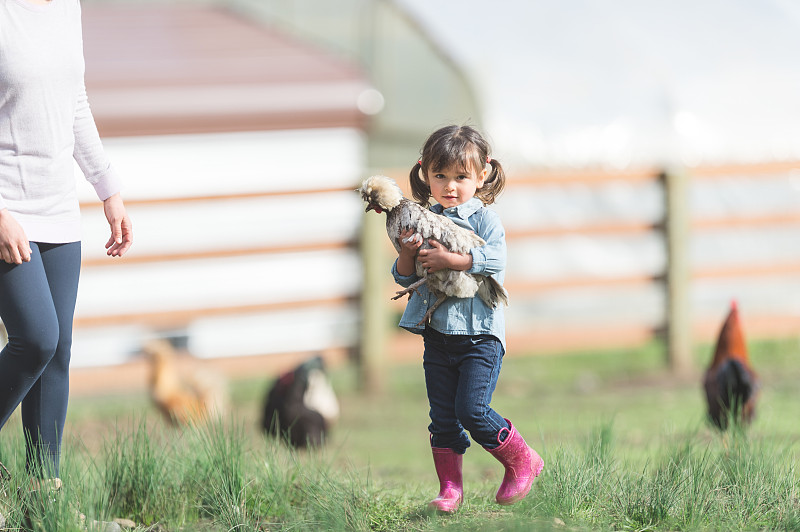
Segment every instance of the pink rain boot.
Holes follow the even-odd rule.
[[[541,473],[544,464],[542,458],[531,448],[527,444],[508,419],[506,419],[510,428],[506,437],[495,449],[485,449],[505,466],[505,474],[501,485],[496,495],[497,504],[504,505],[513,504],[526,496],[530,490],[534,479]],[[498,443],[500,438],[498,433]]]
[[[429,508],[446,513],[453,513],[458,509],[463,499],[462,466],[463,455],[457,453],[451,449],[447,448],[438,448],[432,447],[433,458],[436,471],[440,484],[440,491],[437,497],[429,503]]]

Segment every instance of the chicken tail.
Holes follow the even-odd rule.
[[[508,306],[508,294],[504,287],[495,278],[488,276],[486,276],[484,282],[479,283],[477,295],[487,306],[494,308],[501,304]]]

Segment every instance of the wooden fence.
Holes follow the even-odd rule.
[[[795,301],[800,285],[800,163],[690,169],[675,173],[654,169],[618,172],[567,171],[513,175],[496,208],[507,230],[509,261],[505,284],[512,298],[507,313],[508,354],[512,355],[641,345],[655,338],[665,338],[674,370],[692,371],[688,351],[695,342],[712,339],[726,313],[730,299],[739,299],[747,333],[755,337],[797,335],[800,330],[800,308]],[[86,256],[82,286],[83,302],[76,317],[76,337],[105,331],[95,343],[125,337],[132,353],[141,339],[155,335],[195,337],[203,358],[229,375],[269,375],[314,352],[336,361],[358,359],[365,388],[380,391],[387,364],[421,358],[421,340],[395,326],[405,303],[389,301],[395,290],[389,271],[394,255],[385,234],[382,216],[366,213],[354,191],[360,176],[352,176],[352,185],[342,184],[341,176],[332,187],[133,199],[127,201],[139,230],[137,252],[118,262],[93,254]],[[198,218],[198,213],[240,213],[240,223],[256,224],[247,240],[227,241],[216,235],[214,244],[178,243],[184,227],[162,223],[166,216],[179,219],[184,208],[192,212],[192,230],[208,231],[214,223]],[[145,383],[143,363],[136,357],[107,364],[123,368],[131,387]],[[102,379],[112,367],[89,367],[72,372],[77,385]],[[274,220],[275,213],[291,206],[319,206],[303,213],[304,229],[299,229],[298,218]],[[126,300],[118,304],[102,295],[104,285],[128,284]],[[87,226],[103,228],[102,213],[95,202],[84,205]],[[259,353],[234,344],[236,335],[256,339],[270,339]],[[235,278],[218,288],[218,269]],[[158,233],[159,242],[142,243],[146,236]],[[404,185],[404,172],[390,173]],[[311,271],[300,271],[307,263],[315,263]]]
[[[641,345],[656,338],[665,340],[667,361],[676,372],[693,372],[691,350],[696,342],[713,340],[733,298],[739,300],[747,333],[753,337],[800,335],[800,306],[793,302],[800,279],[800,163],[780,163],[669,170],[651,169],[619,172],[565,171],[514,175],[496,207],[506,224],[509,259],[505,285],[512,297],[507,312],[508,353],[525,354]],[[396,360],[421,358],[421,341],[408,333],[391,328],[384,345],[365,343],[366,363],[380,364],[383,351]],[[373,292],[385,303],[394,289],[388,277],[386,259],[382,258],[382,287]],[[614,254],[627,244],[632,260],[625,264],[614,264]],[[561,211],[589,204],[594,197],[594,208],[565,217]],[[559,254],[568,256],[552,271],[536,265],[557,260]],[[391,321],[395,321],[404,303],[393,304]],[[788,248],[789,252],[775,253],[765,248]],[[591,264],[593,258],[609,263],[602,267]],[[365,330],[374,319],[367,312]],[[386,237],[374,229],[375,238]],[[368,368],[365,375],[380,373]],[[398,182],[406,181],[398,171]]]

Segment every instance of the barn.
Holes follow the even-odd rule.
[[[123,260],[109,260],[103,249],[108,230],[100,206],[85,183],[80,183],[84,228],[84,265],[75,319],[73,368],[140,365],[138,353],[143,342],[152,337],[168,338],[202,358],[228,358],[230,367],[252,355],[348,350],[356,338],[356,302],[361,276],[355,245],[361,209],[352,189],[367,160],[365,134],[377,93],[357,65],[258,24],[232,10],[203,5],[85,4],[83,11],[87,92],[109,156],[125,178],[124,198],[134,223],[135,245]]]

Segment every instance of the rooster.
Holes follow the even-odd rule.
[[[292,370],[282,374],[274,382],[267,396],[262,418],[262,428],[268,433],[277,437],[281,435],[290,446],[301,448],[308,446],[318,447],[322,445],[331,426],[337,421],[339,414],[339,406],[338,401],[325,373],[323,359],[318,356],[306,361]]]
[[[178,364],[176,352],[171,343],[162,339],[155,339],[144,345],[143,350],[150,364],[150,390],[152,399],[167,421],[174,426],[180,426],[204,422],[222,413],[227,400],[224,383],[218,376],[209,374],[196,367],[191,368]]]
[[[401,190],[394,180],[384,176],[373,176],[366,179],[358,190],[367,205],[365,212],[372,210],[379,214],[386,210],[387,216],[386,223],[387,235],[398,253],[401,248],[401,232],[411,229],[415,232],[408,239],[423,243],[420,249],[431,249],[430,240],[436,240],[451,252],[466,254],[474,247],[484,246],[485,241],[474,232],[460,226],[446,217],[435,213],[404,197]],[[397,299],[405,295],[409,295],[422,285],[427,284],[429,291],[437,298],[418,325],[426,323],[436,309],[449,297],[470,298],[476,295],[488,306],[493,308],[500,304],[508,305],[508,294],[500,283],[492,277],[448,269],[428,273],[417,260],[416,265],[416,274],[420,279],[405,289],[397,292],[393,299]]]
[[[735,300],[720,331],[713,359],[705,374],[704,383],[707,398],[709,419],[721,430],[726,430],[730,418],[737,423],[749,424],[753,418],[760,386],[759,377],[750,365],[747,348],[741,326]]]

